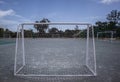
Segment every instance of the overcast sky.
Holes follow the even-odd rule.
[[[94,24],[96,20],[105,21],[106,21],[106,16],[111,10],[115,10],[115,9],[120,11],[120,0],[0,0],[0,26],[4,26],[11,29],[11,30],[15,30],[17,25],[20,23],[27,22],[33,22],[37,20],[40,20],[45,17],[46,18],[47,18],[52,22],[86,22]]]

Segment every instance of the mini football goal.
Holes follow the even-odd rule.
[[[97,75],[96,70],[96,60],[95,47],[94,34],[94,30],[92,25],[88,23],[81,23],[73,22],[75,23],[69,22],[55,22],[53,23],[23,23],[18,26],[17,30],[16,47],[15,54],[14,73],[15,76],[95,76]],[[77,30],[75,29],[74,29],[76,25],[78,26]],[[76,36],[74,35],[77,34],[77,37],[75,38],[72,36]],[[79,34],[77,33],[80,32]]]
[[[116,31],[104,31],[102,32],[97,32],[97,39],[101,39],[110,40],[111,41],[115,39],[115,35]]]

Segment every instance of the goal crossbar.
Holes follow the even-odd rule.
[[[88,25],[93,26],[91,24],[87,23],[75,22],[51,22],[53,23],[47,22],[49,23],[23,23],[20,25],[33,25],[37,24],[38,25],[42,24],[55,25]]]

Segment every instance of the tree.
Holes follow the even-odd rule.
[[[10,30],[8,29],[6,29],[4,34],[5,34],[6,39],[7,38],[10,38],[11,37],[10,34]]]
[[[77,33],[81,30],[79,30],[79,26],[77,24],[75,28],[75,33]]]
[[[49,33],[55,34],[58,33],[59,30],[57,28],[53,27],[54,28],[49,29]]]
[[[103,25],[104,24],[100,21],[97,21],[95,24],[97,25],[95,26],[102,27]]]
[[[24,30],[24,37],[32,37],[33,35],[33,30],[31,29],[29,30]]]
[[[120,19],[120,11],[114,10],[112,10],[107,16],[107,20],[109,20],[111,22],[115,22],[116,24],[119,23]]]
[[[46,28],[47,30],[49,26],[48,24],[35,24],[34,27],[39,33],[40,35],[40,33],[44,34],[46,32]],[[35,23],[49,23],[50,21],[48,19],[44,18],[40,21],[35,21]]]
[[[4,31],[4,29],[2,28],[0,28],[0,37],[3,37]]]
[[[104,31],[109,30],[108,26],[108,22],[104,22],[98,21],[97,23],[96,21],[96,26],[94,26],[98,28],[97,31]]]
[[[72,38],[74,33],[74,30],[72,30],[66,29],[64,33],[65,34],[65,38],[66,37]]]

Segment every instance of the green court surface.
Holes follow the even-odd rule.
[[[14,42],[16,41],[12,41],[6,40],[8,41],[4,40],[0,40],[0,45],[12,44],[16,43]]]

